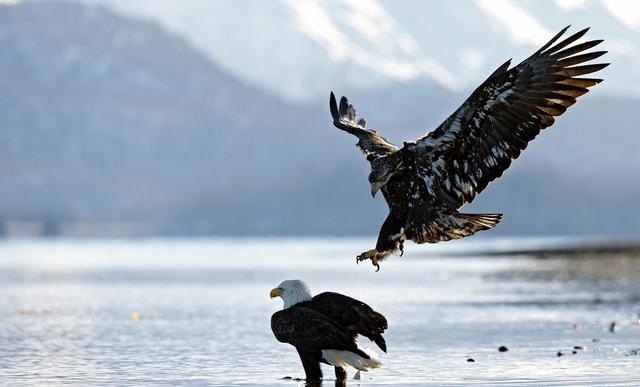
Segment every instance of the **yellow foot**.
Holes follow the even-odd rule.
[[[403,247],[404,241],[406,240],[406,236],[405,233],[401,232],[393,235],[389,237],[390,240],[395,242],[398,243],[398,248],[400,251],[400,256],[402,256],[404,252]]]
[[[375,249],[372,249],[362,253],[356,257],[356,262],[359,264],[360,261],[365,261],[363,260],[371,259],[372,263],[376,268],[376,272],[380,270],[380,266],[378,262],[382,257],[384,255],[380,253]]]

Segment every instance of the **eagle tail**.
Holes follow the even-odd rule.
[[[330,364],[345,369],[349,365],[361,371],[367,371],[370,369],[378,368],[383,365],[374,352],[366,348],[358,347],[355,352],[344,350],[327,349],[321,351],[323,358]]]
[[[440,214],[435,218],[418,226],[412,225],[413,232],[407,233],[407,238],[412,240],[416,243],[423,243],[427,242],[432,243],[451,240],[458,239],[472,235],[479,231],[491,229],[497,225],[501,220],[502,214],[469,214],[454,212]]]
[[[454,215],[457,221],[462,221],[464,227],[469,229],[473,233],[483,230],[487,230],[492,228],[496,226],[501,220],[502,214],[470,214],[458,213]]]
[[[374,334],[376,335],[372,335],[371,339],[375,342],[378,347],[386,353],[387,351],[386,343],[384,338],[383,338],[381,334]]]

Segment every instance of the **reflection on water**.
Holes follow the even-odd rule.
[[[305,387],[320,387],[324,384],[325,387],[333,385],[335,387],[345,387],[347,386],[347,382],[343,380],[335,380],[332,384],[329,380],[329,382],[323,382],[325,383],[320,382],[316,381],[306,381],[305,383]]]
[[[534,385],[547,386],[602,385],[619,386],[639,383],[640,314],[640,261],[633,257],[551,258],[542,260],[508,256],[453,258],[439,254],[449,247],[436,245],[409,249],[403,258],[391,257],[377,274],[368,266],[355,266],[354,254],[372,241],[344,240],[270,240],[6,241],[0,243],[0,379],[2,385],[51,385],[274,386],[304,386],[304,380],[284,380],[283,376],[301,377],[305,376],[294,348],[274,340],[268,323],[271,316],[282,304],[268,298],[268,290],[287,278],[304,278],[314,292],[333,290],[360,298],[387,316],[389,352],[381,355],[383,367],[361,375],[361,380],[347,380],[349,386],[392,385]],[[325,367],[324,375],[333,375],[332,368]],[[323,386],[337,383],[331,378]],[[452,249],[468,246],[457,243]],[[508,351],[497,351],[503,345]]]

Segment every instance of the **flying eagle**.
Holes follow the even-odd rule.
[[[356,136],[359,140],[357,144],[372,165],[369,180],[373,197],[380,189],[389,207],[389,214],[381,226],[376,247],[357,256],[357,262],[370,259],[379,271],[379,261],[397,251],[403,252],[403,242],[407,239],[419,244],[427,242],[433,243],[466,237],[479,231],[493,228],[501,219],[502,214],[469,214],[457,212],[459,208],[470,202],[492,181],[500,176],[538,134],[543,129],[554,124],[554,116],[559,116],[593,85],[600,83],[601,79],[577,77],[603,69],[608,63],[582,64],[604,55],[606,51],[587,51],[603,41],[597,40],[571,45],[589,30],[585,29],[553,45],[570,27],[566,27],[536,52],[515,67],[509,68],[511,60],[506,61],[491,74],[452,115],[433,131],[414,141],[406,141],[401,148],[394,146],[374,130],[367,128],[365,119],[356,117],[356,111],[344,96],[337,105],[333,91],[330,96],[330,109],[335,127]]]
[[[295,347],[300,357],[305,373],[307,381],[316,381],[322,378],[320,362],[335,366],[335,375],[338,380],[346,380],[346,369],[349,364],[360,371],[364,371],[382,366],[374,353],[357,345],[356,337],[361,334],[376,343],[379,348],[386,352],[386,344],[382,334],[387,327],[387,322],[384,316],[374,310],[363,302],[341,294],[330,292],[325,292],[312,297],[308,287],[300,280],[286,280],[270,291],[270,298],[281,297],[284,303],[283,309],[273,314],[271,320],[271,328],[278,341],[291,344]]]

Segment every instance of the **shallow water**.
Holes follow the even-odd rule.
[[[348,386],[466,385],[617,386],[640,385],[640,324],[640,259],[609,257],[535,260],[522,257],[450,257],[442,253],[478,248],[479,243],[454,243],[431,246],[408,245],[405,257],[391,257],[377,274],[370,265],[355,265],[354,254],[370,247],[372,240],[335,240],[241,239],[233,240],[170,240],[116,241],[32,240],[0,241],[0,384],[22,386],[129,386],[296,386],[304,383],[281,378],[305,376],[293,347],[275,341],[269,327],[270,315],[282,307],[281,299],[269,300],[269,290],[285,279],[303,278],[315,292],[333,290],[359,298],[384,314],[389,321],[387,354],[381,353],[383,367],[362,375],[362,381],[349,380]],[[520,246],[524,243],[544,245],[546,241],[481,241],[482,248]],[[332,386],[333,369],[325,367],[326,385]],[[615,320],[617,329],[613,334],[608,327]],[[506,353],[496,350],[501,344],[509,348]],[[586,350],[572,351],[575,346],[586,346]]]

